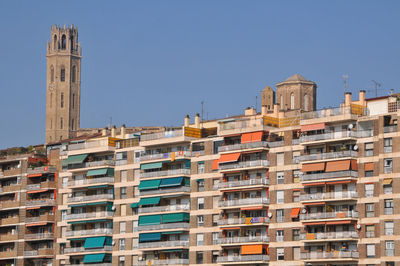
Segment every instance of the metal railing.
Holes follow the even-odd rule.
[[[181,222],[177,223],[169,223],[165,224],[149,225],[139,225],[138,230],[139,231],[157,230],[162,229],[175,229],[179,228],[188,229],[189,227],[189,223]]]
[[[140,141],[148,141],[160,139],[167,138],[178,137],[183,136],[183,130],[181,129],[177,129],[179,130],[173,130],[157,133],[155,133],[142,135],[141,134]]]
[[[114,177],[99,177],[101,178],[84,179],[80,180],[70,181],[68,182],[68,186],[75,186],[91,184],[100,183],[113,183],[114,181]]]
[[[269,218],[267,217],[248,217],[244,218],[235,218],[221,219],[217,222],[219,226],[227,225],[246,224],[246,225],[264,223],[269,223]]]
[[[165,206],[147,207],[144,208],[142,207],[138,209],[138,213],[143,214],[143,213],[160,212],[177,211],[186,210],[190,210],[190,205],[188,204],[184,204],[180,205],[169,205]]]
[[[190,169],[181,168],[183,169],[166,170],[162,171],[148,172],[140,173],[140,178],[144,178],[159,177],[167,176],[182,175],[190,175]]]
[[[327,179],[343,177],[358,177],[358,172],[356,171],[349,170],[347,171],[327,172],[322,173],[308,174],[303,174],[301,177],[301,181],[310,181],[322,179]]]
[[[332,192],[320,193],[306,194],[300,195],[300,201],[316,200],[335,199],[339,199],[356,198],[358,197],[358,193],[355,191],[341,191],[339,192]]]
[[[236,262],[243,262],[262,261],[269,261],[269,256],[267,255],[242,255],[238,256],[221,256],[217,258],[217,263]]]
[[[182,192],[190,192],[190,187],[186,186],[178,186],[180,187],[162,189],[154,190],[144,190],[140,191],[140,194],[141,196],[146,195],[152,195],[169,193]]]
[[[219,207],[227,207],[244,205],[261,204],[269,204],[270,200],[267,198],[263,198],[259,197],[261,198],[249,198],[233,200],[219,201]]]
[[[235,150],[255,149],[258,148],[267,148],[269,147],[269,143],[266,141],[262,141],[260,142],[254,142],[241,144],[237,144],[222,146],[218,147],[218,152],[223,152]]]
[[[74,236],[94,235],[103,234],[111,234],[113,233],[113,229],[111,228],[97,228],[99,229],[81,230],[71,231],[67,231],[66,234],[67,237]]]
[[[94,248],[86,249],[82,246],[83,247],[76,247],[66,248],[64,249],[64,253],[70,253],[87,252],[105,251],[112,251],[113,248],[114,247],[105,245],[106,246],[104,246],[100,248]]]
[[[319,240],[328,239],[326,240],[334,239],[353,238],[358,239],[359,236],[358,232],[354,231],[345,231],[341,232],[327,232],[315,233],[311,233],[301,234],[300,237],[301,240]]]
[[[94,167],[105,166],[103,167],[115,166],[115,161],[113,160],[100,160],[102,161],[85,162],[87,163],[74,164],[68,165],[67,169],[72,169],[87,168]]]
[[[325,153],[313,154],[303,155],[295,158],[294,161],[296,161],[296,163],[306,161],[321,160],[332,159],[348,157],[358,157],[358,153],[357,151],[347,150],[348,151],[331,152]]]
[[[33,174],[50,173],[55,173],[57,170],[58,169],[54,166],[41,166],[43,167],[30,168],[27,169],[27,174]],[[48,170],[45,170],[46,169]]]
[[[56,203],[57,202],[53,199],[42,199],[40,200],[34,200],[28,201],[26,202],[26,206],[36,206],[51,205],[55,205]]]
[[[67,202],[81,202],[86,201],[99,200],[108,199],[112,199],[114,198],[113,194],[97,194],[99,195],[82,196],[72,197],[67,199]]]
[[[356,131],[356,136],[359,138],[372,137],[373,135],[373,130],[371,129],[369,130],[360,130]]]
[[[181,246],[188,247],[189,245],[189,241],[187,240],[180,240],[176,241],[162,241],[143,243],[139,243],[139,247],[140,249],[151,248],[170,247],[176,247]]]
[[[258,242],[269,242],[269,240],[270,240],[268,236],[254,236],[250,237],[233,237],[219,238],[217,242],[219,244],[230,244],[239,243]]]
[[[219,165],[219,169],[221,170],[236,169],[241,168],[256,167],[261,166],[266,167],[270,165],[269,161],[267,160],[253,160],[251,161],[245,161],[233,163],[221,164]]]
[[[273,142],[269,142],[269,147],[271,148],[280,147],[284,146],[284,141],[275,141]]]
[[[235,181],[225,182],[221,182],[217,184],[218,188],[229,188],[245,186],[258,185],[268,185],[270,184],[270,180],[265,178],[260,178],[262,179],[252,179]]]
[[[324,140],[336,139],[347,138],[351,137],[356,138],[357,136],[357,132],[355,131],[340,131],[338,132],[331,132],[322,134],[310,135],[302,136],[300,137],[300,141],[301,143],[317,141]]]
[[[302,252],[300,258],[304,260],[321,259],[334,259],[349,258],[358,259],[359,257],[359,252],[355,251],[334,251],[330,252],[322,251],[320,252]]]
[[[26,239],[38,239],[53,238],[54,236],[54,234],[52,233],[37,233],[35,234],[25,234],[24,237]]]
[[[342,212],[320,212],[316,213],[300,214],[300,220],[307,220],[324,219],[328,219],[348,218],[358,218],[358,212],[356,211],[346,211]]]
[[[107,211],[104,211],[100,212],[93,212],[85,213],[67,214],[66,216],[66,220],[80,219],[95,218],[105,217],[110,216],[111,218],[114,214],[114,212]]]
[[[151,160],[166,159],[171,158],[172,154],[174,153],[176,156],[176,158],[183,157],[191,157],[192,155],[193,154],[189,151],[178,151],[176,152],[162,153],[156,154],[142,155],[140,158],[140,162],[148,161]]]
[[[328,117],[335,116],[343,115],[348,114],[352,114],[352,110],[351,106],[344,106],[340,107],[328,108],[325,109],[314,111],[305,112],[301,113],[301,119],[304,120],[311,119]]]
[[[389,126],[385,126],[384,129],[384,133],[398,132],[397,131],[397,125],[391,125]]]
[[[392,215],[394,212],[394,208],[384,208],[384,214],[387,215]]]
[[[189,259],[167,259],[163,260],[149,260],[152,262],[146,261],[138,261],[138,266],[143,266],[154,265],[189,265]]]

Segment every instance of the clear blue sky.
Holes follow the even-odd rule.
[[[372,79],[381,82],[384,89],[399,88],[400,36],[400,1],[235,1],[231,0],[173,1],[5,1],[0,1],[0,23],[2,30],[0,45],[0,109],[1,113],[0,148],[43,143],[45,130],[46,46],[52,24],[74,24],[78,26],[79,38],[83,48],[81,98],[81,127],[103,127],[109,123],[109,116],[118,127],[123,123],[129,126],[152,125],[181,125],[186,114],[192,117],[201,110],[200,100],[205,100],[205,113],[209,119],[239,114],[248,106],[255,106],[255,97],[267,85],[273,86],[296,72],[318,83],[318,107],[338,106],[343,96],[342,74],[349,74],[349,89],[354,94],[360,89],[373,89]],[[379,94],[387,94],[389,90],[382,90]],[[375,96],[371,91],[367,96]]]

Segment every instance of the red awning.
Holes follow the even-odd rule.
[[[46,222],[40,222],[42,223],[38,223],[26,224],[26,227],[39,226],[45,225],[48,223]]]
[[[31,175],[27,175],[27,177],[38,177],[43,175],[41,174],[29,174]]]
[[[326,168],[325,172],[329,172],[344,171],[350,170],[350,160],[341,160],[339,161],[333,161],[327,162]]]
[[[364,166],[364,170],[367,171],[373,171],[374,169],[374,163],[372,162],[368,163],[365,163]]]
[[[212,170],[218,170],[219,169],[219,165],[217,164],[219,164],[219,160],[213,160],[212,165]]]
[[[293,208],[291,214],[291,218],[298,218],[300,212],[300,208]]]
[[[40,209],[40,207],[27,207],[26,210]]]
[[[240,209],[242,210],[260,210],[264,208],[263,206],[258,206],[256,207],[246,207]]]
[[[326,203],[324,202],[314,202],[310,203],[302,203],[306,206],[310,206],[319,205],[323,205]]]
[[[241,228],[239,227],[228,227],[226,228],[222,228],[222,230],[238,230]]]
[[[354,181],[355,183],[355,180],[343,180],[341,181],[333,181],[325,183],[328,185],[339,184],[346,184],[350,183]]]
[[[244,133],[243,133],[241,137],[241,141],[242,145],[244,143],[256,142],[260,142],[262,140],[263,132],[261,131],[258,132]]]
[[[301,127],[301,131],[304,132],[308,131],[321,130],[325,129],[325,123],[316,123],[318,124],[302,125]]]
[[[323,162],[319,163],[305,164],[302,165],[302,170],[303,174],[304,172],[319,171],[323,171],[325,168],[325,163]]]
[[[219,160],[219,163],[223,163],[234,162],[238,161],[239,157],[240,157],[241,153],[233,153],[229,154],[222,154]]]
[[[44,189],[42,190],[28,191],[27,194],[39,193],[48,191],[50,189]]]

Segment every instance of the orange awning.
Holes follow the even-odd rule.
[[[365,163],[364,166],[364,170],[367,171],[373,171],[374,169],[374,163],[372,162],[368,162],[370,163]]]
[[[358,168],[357,161],[353,159],[351,161],[351,170],[358,170]]]
[[[324,185],[327,183],[323,182],[318,182],[314,183],[307,183],[303,185],[305,186],[317,186]]]
[[[43,175],[41,174],[29,174],[31,175],[27,175],[27,177],[38,177]]]
[[[302,125],[301,127],[301,131],[304,132],[308,131],[321,130],[325,129],[325,123],[316,123],[318,124]]]
[[[239,227],[228,227],[226,228],[222,228],[222,230],[238,230],[241,228]]]
[[[338,225],[345,224],[349,224],[353,221],[347,220],[343,221],[332,221],[326,222],[326,225]]]
[[[291,218],[298,218],[300,212],[300,208],[293,208],[291,214]]]
[[[217,164],[219,164],[219,160],[213,160],[212,165],[212,170],[218,170],[219,169],[219,165]]]
[[[249,207],[239,208],[242,210],[260,210],[264,208],[263,206],[258,206],[256,207]]]
[[[303,222],[303,224],[307,226],[308,225],[325,225],[326,222]]]
[[[26,210],[40,209],[40,207],[27,207]]]
[[[338,161],[333,161],[327,162],[326,168],[325,172],[329,172],[342,171],[350,170],[350,160],[340,160]]]
[[[382,184],[384,185],[388,185],[392,183],[392,179],[391,178],[387,178],[383,180]]]
[[[242,246],[241,247],[241,254],[244,255],[258,254],[262,254],[263,245],[244,245]]]
[[[323,162],[320,163],[304,164],[302,166],[302,172],[321,171],[323,171],[325,168],[325,163]]]
[[[339,184],[347,184],[352,182],[354,180],[343,180],[341,181],[334,181],[325,183],[328,185]]]
[[[44,189],[42,190],[28,191],[27,194],[39,193],[48,191],[48,189]]]
[[[42,223],[38,223],[26,224],[26,227],[39,226],[45,225],[48,223],[46,222],[40,222]]]
[[[324,202],[314,202],[310,203],[302,203],[306,206],[310,206],[319,205],[323,205],[326,203]]]
[[[219,160],[219,163],[223,163],[234,162],[238,161],[239,157],[240,157],[241,153],[233,153],[229,154],[222,154]]]
[[[256,142],[260,142],[262,140],[263,132],[261,131],[259,132],[243,133],[241,137],[241,141],[242,145],[243,143]]]

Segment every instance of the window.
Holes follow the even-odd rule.
[[[54,81],[54,68],[55,67],[51,66],[50,71],[50,80],[52,84]]]
[[[278,205],[280,203],[284,203],[284,192],[283,190],[278,190],[276,193],[277,197],[277,201]]]
[[[391,153],[392,151],[392,138],[384,138],[384,153]]]
[[[385,241],[385,250],[386,256],[394,256],[394,241],[392,240],[388,241]]]
[[[386,158],[388,159],[384,159],[384,173],[392,173],[392,171],[393,163],[392,158]]]
[[[120,198],[123,199],[127,198],[127,188],[125,187],[121,187],[120,190]]]
[[[366,248],[367,257],[372,258],[370,257],[375,257],[375,244],[368,244],[367,243]]]
[[[384,225],[385,235],[393,235],[394,233],[394,225],[393,221],[385,221]]]
[[[198,188],[198,192],[200,192],[204,191],[204,186],[205,182],[204,184],[204,179],[199,179],[198,181],[197,179]]]
[[[283,109],[284,108],[284,104],[283,101],[284,101],[283,98],[284,100],[283,95],[280,95],[280,108]]]
[[[298,170],[294,170],[292,173],[293,179],[293,183],[300,183],[300,171]]]
[[[371,141],[370,143],[365,143],[365,157],[368,157],[373,156],[373,151],[374,145]]]
[[[218,243],[219,233],[218,232],[214,232],[212,233],[213,245],[217,245]]]
[[[293,202],[299,202],[300,198],[300,190],[293,190],[292,197]]]
[[[276,212],[276,216],[277,222],[283,222],[284,220],[284,210],[282,209],[277,209]]]
[[[198,162],[198,174],[203,174],[205,170],[205,167],[204,162]]]
[[[132,232],[137,232],[138,230],[138,221],[133,221],[132,226]]]
[[[284,240],[284,230],[277,230],[276,233],[276,242],[283,242]]]
[[[394,204],[392,199],[388,199],[384,201],[384,213],[385,215],[389,215],[393,214],[393,210]]]
[[[281,153],[277,153],[277,166],[285,165],[284,164],[284,154],[282,151]]]
[[[198,207],[199,211],[200,209],[204,209],[204,198],[198,198]]]
[[[370,171],[365,171],[365,177],[370,177],[374,176],[374,174],[373,170],[368,170]]]
[[[216,264],[219,256],[219,251],[212,251],[212,263]]]
[[[284,173],[283,171],[281,172],[277,172],[277,184],[284,184]]]
[[[66,35],[62,35],[61,45],[61,49],[64,50],[66,49]]]
[[[202,226],[204,226],[204,216],[202,215],[198,215],[197,218],[197,223],[199,227]]]
[[[392,189],[393,191],[392,187],[392,183],[388,184],[384,184],[383,186],[383,190],[384,194],[392,194]]]
[[[365,184],[365,197],[373,197],[374,193],[374,184]]]
[[[60,98],[60,107],[63,108],[64,106],[64,93],[61,93]]]
[[[122,234],[126,233],[126,222],[120,222],[120,234]]]
[[[198,234],[197,235],[197,246],[202,246],[204,243],[204,234],[202,233]]]
[[[290,109],[294,109],[295,108],[294,105],[295,105],[294,102],[295,98],[294,100],[294,93],[291,93],[290,98]]]
[[[373,217],[375,216],[374,211],[374,204],[372,203],[366,203],[365,205],[366,213],[366,217]]]
[[[75,64],[72,68],[72,78],[71,76],[72,82],[74,82],[75,84],[76,80],[76,67]]]
[[[122,204],[120,205],[121,211],[121,216],[126,216],[126,204]]]
[[[218,221],[219,215],[217,214],[213,214],[212,216],[213,222],[213,226],[217,226],[218,225]]]
[[[60,129],[63,129],[63,118],[60,118]]]
[[[300,249],[301,251],[300,247],[293,247],[293,259],[296,260],[300,260],[300,252],[301,254]]]
[[[304,94],[304,110],[307,111],[309,110],[309,96],[306,94]]]
[[[75,105],[75,94],[72,94],[72,109],[74,109]]]
[[[125,266],[125,257],[123,256],[119,256],[119,262],[118,266]]]
[[[292,231],[293,241],[299,241],[300,239],[300,229],[293,229]]]
[[[392,260],[391,262],[385,262],[385,266],[395,266],[395,264]],[[375,266],[375,265],[374,264],[374,266]]]
[[[74,119],[72,119],[71,124],[71,129],[74,130]]]
[[[127,170],[121,170],[120,172],[121,182],[127,182]]]
[[[284,260],[284,248],[278,248],[276,249],[277,255],[277,259],[278,261],[283,260]]]
[[[119,250],[125,250],[125,239],[119,239]]]
[[[367,238],[371,238],[375,237],[375,226],[373,225],[366,225],[366,236]]]
[[[60,76],[60,80],[61,82],[65,82],[65,68],[63,67],[62,66]]]
[[[196,264],[203,264],[203,252],[196,252]]]

